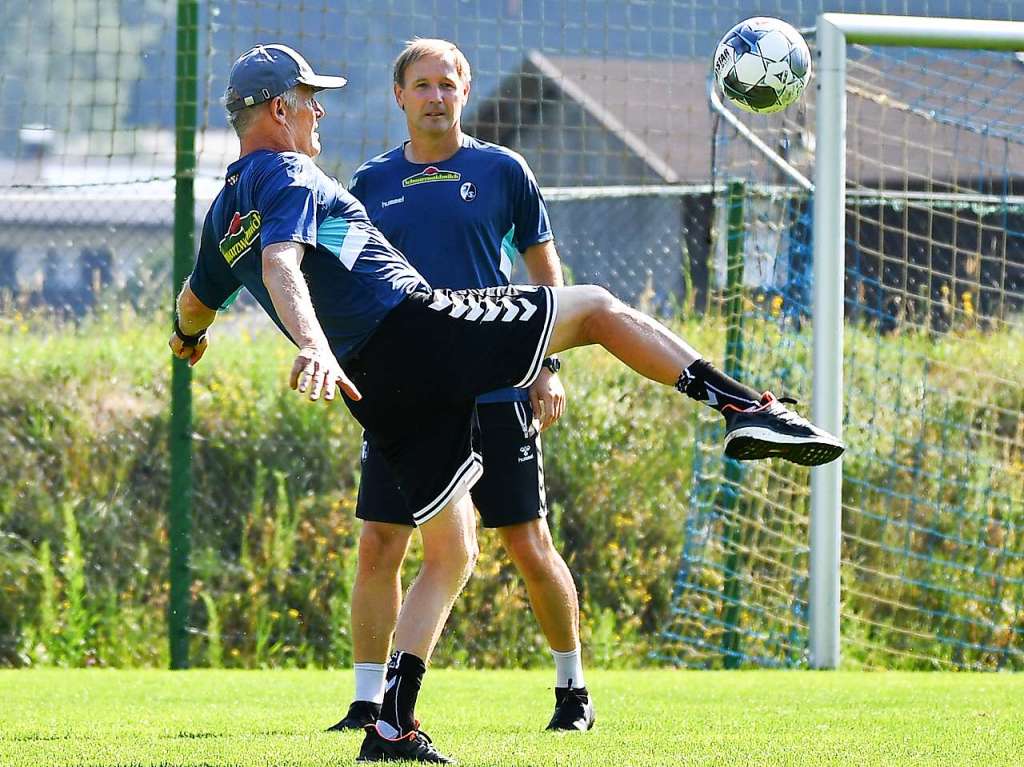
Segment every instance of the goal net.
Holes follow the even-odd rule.
[[[843,460],[840,635],[844,665],[919,668],[1023,668],[1024,656],[1024,278],[1024,63],[1020,54],[849,46],[847,64],[847,150],[843,349],[843,422],[848,450]],[[710,449],[698,468],[675,595],[675,617],[666,634],[673,659],[695,666],[800,665],[807,661],[809,548],[808,471],[774,463],[749,466],[724,462]],[[716,134],[720,238],[718,311],[730,326],[729,364],[762,386],[806,399],[812,390],[810,239],[815,201],[730,126]],[[809,91],[803,104],[780,117],[746,119],[748,126],[790,164],[810,177],[815,149],[815,96]]]

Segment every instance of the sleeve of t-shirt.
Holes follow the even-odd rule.
[[[261,249],[279,242],[296,242],[315,246],[317,233],[316,203],[317,176],[315,167],[307,158],[303,159],[282,157],[280,163],[269,170],[257,186],[254,201],[260,213]]]
[[[241,283],[231,270],[225,258],[220,252],[211,220],[212,207],[204,222],[196,264],[189,280],[189,287],[198,299],[207,307],[218,311],[227,308],[232,298],[241,287]]]
[[[365,186],[365,176],[357,170],[357,171],[352,177],[348,187],[348,192],[365,205],[365,201],[364,196],[366,191]]]
[[[515,226],[514,240],[517,248],[521,253],[526,251],[530,246],[553,239],[546,206],[541,191],[533,173],[520,157],[517,162],[510,164],[514,175],[512,187],[513,191],[513,222]]]

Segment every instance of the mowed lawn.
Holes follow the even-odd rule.
[[[596,698],[599,723],[589,734],[554,734],[542,732],[551,708],[551,672],[430,670],[417,713],[440,748],[464,765],[893,765],[1018,765],[1024,753],[1024,675],[999,674],[643,671],[639,672],[588,672],[588,683]],[[323,732],[346,707],[352,684],[349,672],[295,671],[30,671],[0,671],[0,763],[3,767],[81,765],[112,767],[116,765],[334,765],[354,763],[361,735]]]

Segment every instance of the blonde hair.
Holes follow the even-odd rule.
[[[433,56],[443,57],[449,53],[453,56],[456,70],[461,79],[466,83],[471,82],[471,69],[468,60],[455,44],[442,39],[426,38],[413,38],[406,46],[396,59],[394,63],[393,76],[394,84],[404,88],[404,79],[407,68],[424,57]]]

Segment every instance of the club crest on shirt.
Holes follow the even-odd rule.
[[[460,186],[460,195],[463,200],[467,202],[472,202],[477,196],[477,189],[473,183],[467,181]]]
[[[409,187],[424,183],[437,182],[458,182],[461,178],[460,172],[443,170],[439,169],[435,166],[429,166],[421,172],[403,179],[402,184],[403,187]]]
[[[243,215],[236,211],[233,216],[226,233],[219,243],[219,249],[230,266],[239,258],[250,249],[259,236],[261,220],[260,212],[253,210]]]

